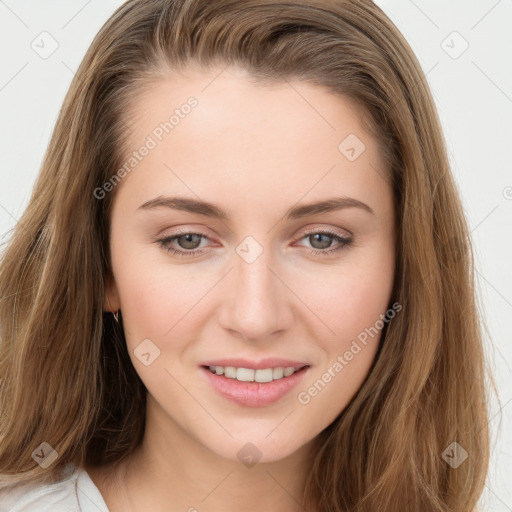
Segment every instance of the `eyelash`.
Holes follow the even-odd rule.
[[[347,237],[343,237],[329,230],[325,230],[321,231],[311,231],[304,234],[299,240],[315,234],[328,235],[340,244],[336,248],[322,250],[316,249],[307,249],[306,254],[313,256],[324,256],[326,257],[351,245],[352,239]],[[199,233],[185,231],[172,236],[156,240],[156,243],[169,252],[180,257],[197,257],[203,254],[206,251],[195,249],[196,250],[185,251],[179,250],[171,247],[168,245],[178,238],[185,235],[197,235],[209,239],[206,235]]]

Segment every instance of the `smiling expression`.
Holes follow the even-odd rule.
[[[150,148],[117,187],[111,218],[111,258],[114,281],[105,291],[113,309],[121,308],[128,349],[134,366],[148,390],[148,416],[163,429],[182,433],[220,456],[233,459],[248,441],[258,447],[264,461],[286,457],[312,440],[338,416],[361,386],[373,362],[379,343],[379,334],[351,358],[307,404],[299,402],[298,394],[315,384],[364,329],[373,326],[389,306],[394,277],[395,232],[392,188],[382,165],[376,141],[364,130],[358,109],[348,99],[306,82],[291,81],[264,85],[253,83],[240,68],[206,71],[190,67],[185,72],[158,81],[144,89],[130,107],[130,134],[126,157],[146,143]],[[192,96],[198,101],[194,108],[180,109],[172,129],[164,122]]]

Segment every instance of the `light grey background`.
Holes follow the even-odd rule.
[[[433,1],[423,0],[378,0],[378,3],[403,33],[418,57],[432,89],[443,125],[453,169],[470,223],[477,256],[477,272],[481,304],[490,334],[486,349],[498,386],[501,404],[493,400],[491,423],[493,438],[491,467],[482,502],[485,511],[512,511],[512,347],[509,324],[512,314],[512,163],[512,0]],[[5,241],[27,203],[64,96],[76,69],[95,34],[121,1],[58,1],[0,0],[0,38],[2,61],[0,69],[0,160],[0,241]]]

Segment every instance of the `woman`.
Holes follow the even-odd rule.
[[[118,9],[99,32],[79,68],[63,106],[33,196],[3,256],[1,271],[0,440],[1,503],[11,510],[162,510],[457,511],[475,510],[484,484],[489,457],[482,340],[475,303],[469,233],[448,163],[442,133],[430,91],[409,45],[382,11],[369,1],[268,1],[130,0]]]

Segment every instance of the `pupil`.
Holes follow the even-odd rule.
[[[330,243],[330,237],[329,235],[321,234],[315,234],[311,236],[313,236],[313,241],[314,240],[316,239],[314,237],[320,237],[318,238],[324,237],[324,242],[322,243],[321,239],[320,241],[320,247],[316,246],[316,248],[314,244],[311,245],[317,249],[324,249],[329,247]],[[317,242],[318,240],[318,239],[316,240]]]
[[[200,242],[200,236],[196,234],[187,234],[180,237],[180,244],[183,248],[188,249],[194,249],[197,247],[194,245]],[[183,244],[181,243],[183,238],[186,242]],[[195,240],[194,242],[194,238],[195,236]],[[189,245],[187,244],[191,244],[191,246]]]

